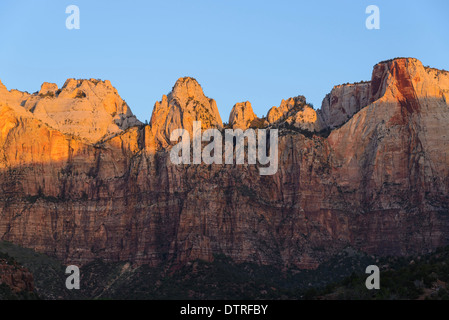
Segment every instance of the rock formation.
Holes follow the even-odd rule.
[[[203,130],[211,128],[217,128],[221,129],[223,125],[215,100],[209,98],[205,96],[201,87],[195,79],[188,77],[178,79],[170,94],[163,96],[161,101],[156,102],[150,123],[152,133],[160,147],[164,148],[170,145],[170,136],[173,130],[180,129],[186,129],[192,137],[193,121],[201,121]]]
[[[31,95],[11,90],[11,92],[0,88],[0,102],[13,107],[21,106],[35,117],[47,125],[65,134],[72,135],[90,143],[94,143],[121,133],[130,127],[142,124],[132,113],[125,101],[123,101],[109,81],[68,79],[60,91],[56,84],[44,83],[38,93]]]
[[[370,82],[366,82],[360,83],[335,86],[329,94],[324,98],[320,112],[326,126],[332,129],[336,128],[347,122],[353,115],[365,107],[370,103]]]
[[[0,284],[4,284],[8,286],[12,291],[16,293],[25,292],[30,292],[30,293],[34,291],[34,281],[33,276],[30,271],[20,266],[16,262],[12,263],[5,259],[0,259]]]
[[[240,129],[245,130],[250,127],[253,120],[257,119],[257,117],[254,113],[250,102],[246,102],[240,103],[235,104],[231,112],[229,119],[229,126],[234,129]]]
[[[425,67],[416,59],[395,59],[376,64],[370,83],[335,88],[329,97],[326,109],[316,113],[316,123],[303,115],[307,108],[305,99],[297,98],[286,100],[269,114],[270,125],[288,122],[316,133],[310,135],[280,127],[279,144],[279,170],[274,176],[260,176],[257,165],[175,165],[170,162],[168,151],[170,132],[181,127],[191,130],[193,120],[202,120],[204,127],[222,127],[214,100],[206,98],[197,82],[189,77],[178,80],[172,92],[155,105],[150,126],[132,127],[94,145],[74,132],[76,125],[58,129],[57,110],[67,110],[67,105],[78,106],[77,91],[82,90],[89,97],[96,86],[92,81],[76,82],[69,80],[56,98],[5,91],[0,85],[0,237],[5,240],[55,256],[67,263],[86,263],[98,258],[110,261],[124,260],[141,264],[182,263],[196,259],[212,260],[215,254],[224,254],[239,262],[252,262],[287,267],[314,268],[331,255],[348,246],[375,254],[401,255],[427,252],[439,246],[449,244],[449,73]],[[114,103],[103,104],[92,98],[108,113],[116,110],[127,111]],[[318,134],[320,121],[334,128],[329,136]],[[42,119],[53,114],[56,120],[47,126]],[[42,90],[52,92],[56,87],[47,84]],[[302,112],[304,121],[297,120]],[[53,105],[60,100],[61,106]]]
[[[267,119],[270,124],[278,124],[283,122],[301,129],[313,132],[319,132],[325,128],[319,115],[313,108],[308,105],[304,96],[299,96],[287,99],[282,101],[280,106],[271,108],[267,115]]]

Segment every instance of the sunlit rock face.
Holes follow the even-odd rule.
[[[267,121],[271,124],[277,125],[283,123],[293,126],[300,129],[312,132],[318,132],[326,128],[325,127],[320,115],[311,107],[307,103],[305,97],[301,96],[287,99],[282,101],[279,107],[274,107],[270,109],[267,115]]]
[[[253,111],[251,103],[247,101],[248,102],[239,103],[235,104],[231,111],[229,119],[229,126],[234,129],[240,129],[244,130],[248,129],[253,121],[257,119],[257,117]]]
[[[365,107],[370,103],[370,82],[364,83],[350,84],[335,86],[332,90],[324,99],[321,108],[320,113],[326,126],[332,129],[339,127],[350,119],[356,113]]]
[[[186,129],[192,137],[193,121],[201,121],[202,129],[205,130],[211,128],[222,129],[223,125],[215,100],[207,98],[199,84],[195,79],[188,77],[178,79],[172,90],[168,95],[164,95],[160,101],[155,104],[150,124],[152,133],[156,139],[158,145],[164,148],[171,144],[170,139],[171,133],[177,129]]]
[[[14,90],[10,92],[0,87],[0,103],[8,104],[12,108],[22,107],[43,123],[65,134],[72,135],[86,142],[94,143],[121,133],[130,127],[142,124],[132,113],[125,101],[121,99],[117,91],[109,81],[92,80],[81,80],[69,79],[59,91],[57,84],[45,83],[41,86],[40,91],[32,95]]]
[[[69,134],[41,120],[31,102],[53,98],[10,91],[0,85],[0,235],[2,239],[55,256],[67,263],[83,264],[98,258],[110,261],[123,260],[154,265],[165,263],[181,264],[196,259],[212,261],[215,254],[224,254],[239,262],[252,262],[286,267],[315,268],[323,261],[348,246],[370,253],[386,255],[402,255],[425,252],[449,243],[449,140],[449,73],[425,67],[416,59],[395,59],[375,65],[370,83],[337,88],[330,94],[339,98],[327,111],[316,111],[316,117],[330,134],[320,134],[314,126],[295,131],[288,128],[298,125],[298,114],[308,108],[301,98],[285,101],[269,115],[270,126],[279,126],[291,119],[291,126],[279,129],[279,170],[273,176],[260,176],[258,165],[173,165],[169,158],[169,138],[172,130],[182,127],[189,130],[193,120],[201,119],[204,126],[222,128],[215,101],[206,97],[197,82],[189,78],[180,79],[171,93],[155,105],[151,126],[136,126],[93,144],[73,131]],[[58,95],[77,106],[75,91],[83,85],[70,81]],[[41,93],[55,91],[55,85],[46,84]]]

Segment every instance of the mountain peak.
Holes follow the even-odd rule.
[[[1,97],[8,95],[9,93],[6,87],[1,81],[0,79],[0,96],[3,96]]]
[[[390,65],[394,62],[401,61],[409,63],[417,63],[422,65],[422,62],[419,60],[415,58],[411,57],[397,57],[395,58],[394,58],[382,61],[376,64],[375,66],[382,64],[385,64]]]
[[[184,77],[178,79],[173,87],[172,91],[168,95],[170,99],[178,99],[181,105],[186,105],[188,100],[194,100],[203,102],[210,99],[205,96],[205,95],[201,86],[195,78],[189,77]]]
[[[271,124],[276,124],[287,123],[303,130],[307,130],[313,132],[320,132],[323,128],[323,124],[317,112],[312,107],[308,105],[305,97],[300,95],[300,96],[293,97],[286,100],[283,99],[279,107],[274,107],[270,109],[267,115],[267,121]]]
[[[44,95],[50,93],[54,94],[58,91],[58,87],[56,84],[52,83],[44,82],[41,86],[41,88],[39,92],[39,95]]]
[[[37,94],[30,95],[19,91],[3,92],[0,86],[0,101],[8,104],[18,110],[28,111],[30,115],[62,133],[78,137],[90,143],[95,143],[102,139],[115,135],[132,126],[141,124],[132,113],[129,107],[109,81],[68,79],[60,90],[55,83],[43,83],[40,90]]]
[[[275,123],[284,120],[292,114],[297,112],[301,110],[305,107],[306,103],[306,98],[303,96],[296,96],[285,100],[283,98],[279,107],[274,107],[270,109],[267,115],[267,120],[271,123]]]
[[[201,86],[195,78],[191,77],[180,77],[176,82],[173,88],[173,90],[179,88],[177,89],[184,88],[198,88],[198,87],[202,90]]]
[[[171,92],[166,96],[164,95],[160,101],[155,104],[150,124],[155,137],[161,147],[165,147],[170,144],[170,136],[172,131],[178,129],[186,129],[192,135],[193,125],[193,121],[201,121],[203,130],[211,128],[222,128],[223,126],[221,118],[215,100],[208,98],[204,93],[202,88],[196,79],[189,77],[185,77],[177,80]]]
[[[253,111],[250,101],[245,101],[247,102],[238,103],[233,106],[229,119],[229,125],[234,129],[240,129],[244,130],[250,127],[252,121],[256,119],[257,117]]]
[[[396,58],[380,62],[375,65],[373,70],[371,84],[371,89],[370,102],[373,102],[381,98],[386,92],[388,87],[389,88],[397,87],[395,88],[401,92],[404,86],[413,86],[413,82],[418,82],[422,80],[425,72],[422,62],[414,58]],[[418,73],[421,73],[421,77],[419,77]]]
[[[324,98],[320,112],[326,125],[331,129],[337,128],[352,118],[354,114],[371,104],[382,98],[392,101],[407,101],[407,105],[410,110],[417,110],[417,97],[429,95],[439,98],[447,95],[446,89],[449,85],[449,73],[436,69],[424,67],[421,61],[415,58],[395,58],[377,63],[373,68],[371,81],[339,85],[334,87],[330,93]]]

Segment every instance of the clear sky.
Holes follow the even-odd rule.
[[[200,82],[207,96],[216,100],[223,121],[227,122],[231,108],[237,102],[250,100],[257,115],[262,116],[274,105],[278,106],[282,99],[303,94],[318,109],[324,97],[334,85],[370,79],[373,65],[380,61],[401,56],[418,58],[426,65],[449,70],[449,1],[354,0],[330,1],[199,0],[129,1],[108,0],[0,0],[0,78],[7,88],[34,92],[39,90],[42,82],[55,82],[61,87],[67,78],[94,78],[109,79],[141,121],[150,119],[154,103],[170,91],[178,77],[193,76]],[[365,10],[368,5],[377,5],[380,9],[380,30],[368,30],[365,26],[366,15]],[[67,30],[65,8],[72,3],[80,8],[80,30]]]

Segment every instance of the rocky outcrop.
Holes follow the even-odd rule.
[[[38,93],[31,95],[14,90],[9,91],[0,89],[0,102],[16,109],[22,108],[47,125],[65,134],[75,136],[88,143],[94,143],[121,133],[130,127],[142,124],[132,113],[126,102],[122,100],[117,91],[109,81],[68,79],[60,91],[56,84],[44,83]]]
[[[8,286],[14,293],[27,292],[31,293],[34,292],[34,281],[33,276],[30,271],[18,265],[17,263],[9,261],[5,259],[0,259],[0,284],[4,284]]]
[[[370,88],[371,90],[370,82],[363,83],[350,84],[335,86],[329,94],[323,99],[322,106],[319,112],[326,126],[331,129],[337,128],[348,121],[356,113],[365,107],[370,103]]]
[[[286,123],[300,129],[312,132],[318,132],[325,129],[319,114],[311,107],[307,103],[305,97],[301,96],[287,99],[282,101],[280,106],[271,108],[267,115],[267,121],[271,124],[275,124]]]
[[[248,129],[251,125],[252,121],[256,120],[257,116],[254,113],[250,102],[246,102],[240,103],[235,104],[231,112],[229,119],[229,126],[234,129],[240,129],[244,130]]]
[[[0,237],[5,240],[52,255],[71,264],[83,264],[98,258],[111,261],[123,260],[141,264],[182,263],[196,259],[213,260],[215,254],[224,254],[239,262],[252,262],[287,267],[314,268],[331,255],[349,246],[371,253],[387,255],[401,255],[427,252],[439,246],[449,244],[449,136],[448,73],[426,68],[416,59],[396,59],[375,65],[369,91],[369,103],[327,136],[279,128],[279,170],[273,176],[260,176],[257,165],[174,165],[169,158],[168,140],[171,130],[180,126],[189,129],[193,120],[202,119],[206,127],[221,126],[213,100],[206,98],[196,81],[188,78],[180,79],[171,93],[155,106],[151,126],[134,127],[94,145],[46,125],[25,108],[3,104],[0,108]],[[294,100],[282,103],[280,117],[273,111],[269,118],[276,124],[295,119],[306,101]],[[345,90],[333,92],[344,101],[351,101]],[[340,106],[346,110],[354,110],[344,103]]]
[[[1,81],[0,79],[0,94],[4,95],[8,93],[8,91],[6,87]]]
[[[150,124],[152,132],[159,146],[165,148],[171,144],[170,139],[171,133],[177,129],[186,129],[192,137],[193,129],[193,121],[201,121],[202,129],[216,128],[221,129],[223,125],[215,100],[206,97],[201,87],[195,79],[188,77],[178,79],[170,94],[163,96],[161,101],[156,102],[151,119]]]
[[[8,90],[4,84],[0,81],[0,103],[3,104],[8,104],[12,106],[13,107],[18,107],[18,109],[22,109],[24,108],[20,108],[23,104],[26,99],[30,96],[30,94],[26,92],[21,92],[17,90],[12,90],[8,91]]]
[[[372,221],[364,226],[357,240],[365,243],[364,248],[372,252],[379,250],[372,243],[384,244],[383,252],[394,254],[406,254],[412,248],[439,245],[448,241],[447,220],[448,208],[446,204],[448,186],[447,182],[449,157],[447,151],[449,132],[445,124],[448,120],[448,105],[444,95],[449,87],[444,76],[437,78],[427,72],[417,59],[397,59],[376,65],[374,69],[371,93],[372,100],[379,98],[355,115],[351,120],[340,129],[333,131],[328,140],[335,158],[333,174],[341,189],[357,198],[347,197],[347,209],[354,210],[357,205],[361,216],[372,215]],[[392,251],[391,242],[409,243]],[[442,227],[439,231],[435,230],[435,223]],[[396,232],[407,228],[408,232]],[[417,239],[423,242],[417,245]]]
[[[40,90],[38,94],[41,95],[56,96],[54,95],[58,94],[58,89],[59,89],[57,85],[53,83],[49,83],[45,82],[46,83],[43,83]]]
[[[326,126],[330,129],[338,128],[349,120],[358,112],[370,104],[378,100],[385,95],[387,90],[391,87],[391,81],[397,81],[396,78],[391,76],[390,64],[394,62],[403,61],[407,61],[407,72],[414,73],[420,71],[417,80],[422,80],[416,82],[418,94],[426,95],[430,94],[435,95],[441,95],[447,101],[447,84],[449,73],[444,71],[427,67],[424,68],[419,60],[412,58],[402,58],[379,63],[374,68],[371,81],[351,84],[347,84],[335,86],[331,92],[324,98],[321,109],[318,112],[322,118]]]

